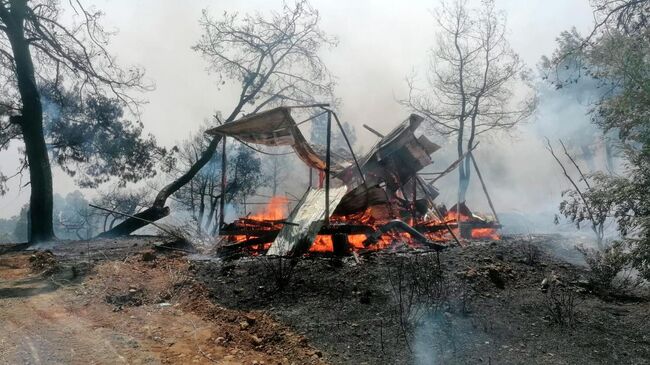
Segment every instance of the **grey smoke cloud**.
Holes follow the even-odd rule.
[[[203,8],[208,8],[212,13],[266,11],[280,7],[281,1],[248,0],[244,1],[96,0],[95,5],[106,13],[104,24],[119,31],[110,46],[120,63],[141,65],[146,68],[148,78],[156,83],[156,91],[141,95],[149,101],[143,108],[142,118],[146,131],[154,134],[163,145],[172,146],[200,127],[204,120],[218,111],[227,112],[236,97],[234,88],[225,85],[220,89],[216,79],[207,73],[205,62],[190,48],[200,36],[200,30],[197,21]],[[343,100],[339,115],[354,126],[358,134],[358,148],[368,149],[376,140],[375,136],[361,127],[364,122],[381,131],[388,131],[409,114],[396,100],[405,96],[407,90],[404,78],[413,71],[422,73],[427,61],[428,51],[435,41],[432,15],[429,11],[437,5],[435,1],[414,0],[410,1],[370,0],[342,1],[313,0],[312,5],[318,9],[322,17],[322,28],[339,39],[339,47],[325,52],[323,56],[338,81],[337,96]],[[548,176],[541,182],[538,171],[552,171],[552,163],[547,160],[539,140],[524,127],[516,144],[497,139],[492,143],[483,142],[477,157],[483,164],[491,164],[484,173],[491,183],[499,209],[516,209],[520,204],[516,196],[530,196],[530,202],[542,204],[558,197],[559,189],[545,187],[562,185],[560,176]],[[588,0],[519,1],[515,0],[497,0],[497,7],[507,12],[511,45],[532,68],[540,57],[553,51],[555,37],[563,30],[575,26],[584,31],[590,27],[592,18]],[[11,217],[28,199],[28,187],[19,192],[15,182],[8,195],[0,198],[0,217]],[[15,146],[8,151],[0,152],[0,169],[10,174],[17,165],[18,154]],[[60,172],[55,172],[55,191],[63,195],[76,189],[71,180]],[[444,150],[434,154],[437,169],[453,157],[451,145],[444,144]],[[482,201],[480,189],[473,185],[470,200]],[[443,189],[443,199],[453,199],[454,189]],[[487,207],[478,202],[480,210]],[[538,115],[538,121],[547,116]]]

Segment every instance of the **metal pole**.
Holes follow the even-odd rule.
[[[432,206],[433,209],[436,214],[440,219],[447,229],[450,234],[459,246],[464,247],[465,247],[465,245],[461,243],[449,225],[448,225],[440,211],[435,204],[435,203],[426,192],[427,190],[422,179],[416,176],[416,180],[420,185],[425,192],[425,196],[429,202]]]
[[[221,187],[221,196],[219,204],[219,229],[224,226],[225,195],[226,191],[226,187],[227,177],[226,179],[227,171],[227,166],[226,143],[226,136],[222,136],[222,157],[221,162],[222,166]]]
[[[416,222],[417,208],[417,184],[416,179],[417,181],[417,175],[414,175],[412,179],[413,183],[413,209],[412,207],[413,224],[417,223]]]
[[[365,178],[355,154],[351,144],[348,138],[338,117],[337,114],[332,111],[328,109],[329,112],[333,115],[338,126],[350,151],[356,166],[359,174],[364,185],[366,185],[366,181]],[[330,123],[331,125],[331,120]]]
[[[332,112],[328,110],[327,117],[327,126],[326,149],[326,156],[325,179],[325,221],[326,225],[329,225],[330,208],[329,205],[330,181],[331,154],[331,126]]]
[[[482,186],[482,188],[485,194],[489,205],[491,209],[497,223],[499,223],[499,220],[493,204],[484,181],[474,157],[472,153],[470,153],[470,157],[473,163],[475,170],[476,171]]]

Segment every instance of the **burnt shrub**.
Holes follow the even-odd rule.
[[[519,250],[523,256],[523,262],[530,266],[534,266],[540,263],[541,255],[541,251],[534,243],[523,241],[519,247]]]
[[[581,245],[575,248],[581,252],[590,270],[590,274],[589,281],[591,286],[602,294],[621,294],[637,286],[641,283],[641,279],[637,278],[631,270],[630,264],[631,260],[629,253],[625,251],[623,243],[615,242],[613,244],[601,250],[594,249],[585,247]]]
[[[266,275],[264,276],[271,280],[277,291],[281,291],[288,286],[294,274],[298,259],[294,257],[274,256],[268,256],[264,255],[259,258],[260,265]]]
[[[555,281],[551,281],[549,287],[546,289],[543,304],[544,309],[547,317],[551,323],[564,327],[571,328],[575,327],[577,320],[578,308],[580,301],[578,300],[576,291],[563,286]]]
[[[401,257],[388,266],[388,280],[396,307],[396,313],[400,324],[407,332],[426,315],[439,310],[448,304],[450,292],[449,281],[441,270],[436,259],[431,256],[419,255]]]

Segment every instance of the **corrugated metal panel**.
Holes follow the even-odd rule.
[[[324,155],[326,148],[312,145],[307,142],[291,115],[289,108],[279,107],[264,112],[248,116],[206,131],[209,135],[224,135],[233,137],[244,142],[272,146],[291,146],[296,152],[300,159],[313,168],[324,170],[326,165]],[[342,170],[350,164],[346,159],[333,151],[331,161],[331,170],[335,173]]]
[[[281,230],[277,237],[268,250],[267,255],[278,255],[282,256],[293,255],[298,255],[308,251],[316,237],[317,233],[323,225],[325,218],[325,189],[310,189],[305,194],[289,216],[288,221],[298,225],[285,225]],[[330,206],[330,214],[334,211],[345,194],[348,189],[344,186],[336,188],[330,188],[330,194],[329,198]]]

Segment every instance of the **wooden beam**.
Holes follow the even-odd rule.
[[[379,132],[371,127],[365,124],[363,124],[363,127],[370,131],[370,132],[374,134],[380,138],[384,138],[384,135]]]

